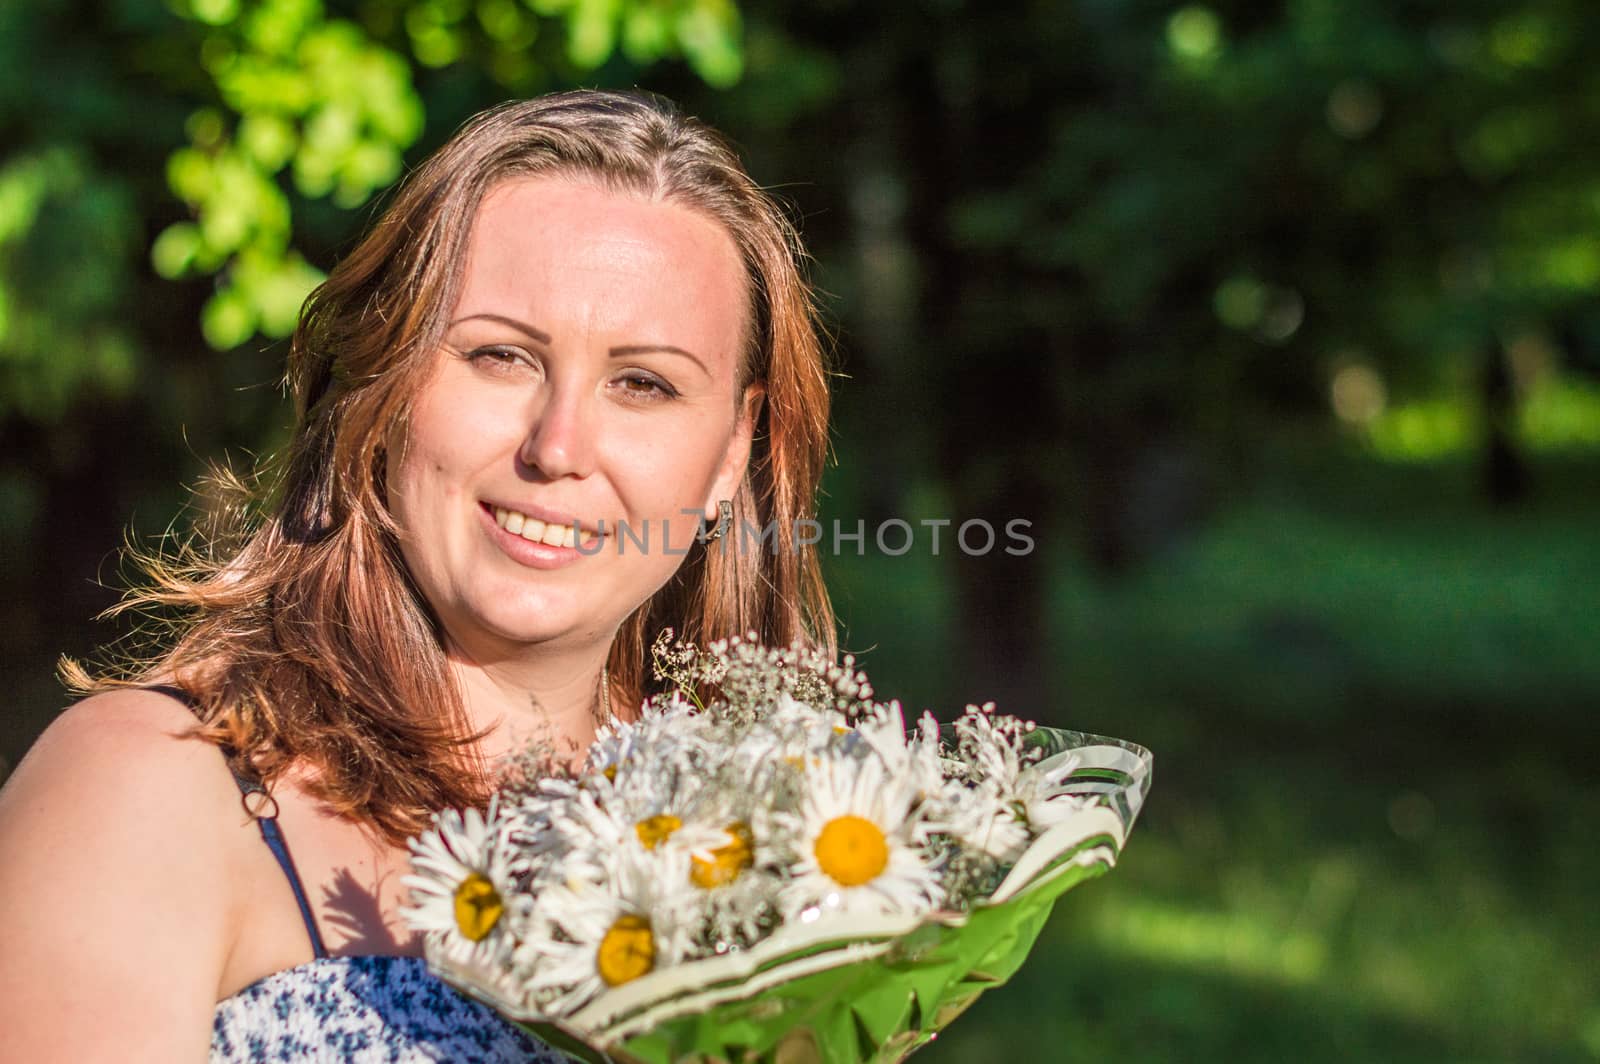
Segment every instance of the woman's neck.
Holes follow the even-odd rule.
[[[563,654],[540,653],[536,660],[527,657],[473,658],[453,647],[449,661],[460,688],[469,725],[476,731],[489,730],[478,746],[485,762],[492,765],[506,755],[520,752],[532,744],[547,746],[560,761],[581,758],[592,741],[602,709],[601,677],[608,644]]]

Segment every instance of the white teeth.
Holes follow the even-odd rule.
[[[575,548],[578,541],[578,533],[574,526],[544,522],[517,511],[494,507],[493,512],[497,525],[530,541],[558,547]]]

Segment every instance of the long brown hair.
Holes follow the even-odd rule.
[[[134,554],[146,577],[113,611],[165,617],[170,627],[153,652],[129,655],[97,676],[64,659],[63,676],[83,693],[161,681],[177,682],[198,701],[199,736],[235,747],[241,760],[268,782],[296,761],[313,766],[312,793],[342,813],[368,821],[396,844],[425,825],[430,810],[484,803],[489,785],[431,610],[407,575],[384,496],[385,433],[409,413],[459,293],[471,224],[487,191],[503,180],[537,175],[576,178],[690,207],[721,223],[732,236],[748,271],[749,334],[738,383],[761,383],[765,391],[746,477],[734,500],[734,525],[776,530],[768,550],[742,551],[737,533],[692,552],[673,579],[624,621],[608,657],[614,705],[635,706],[647,689],[647,645],[663,625],[698,643],[749,631],[768,643],[809,642],[835,652],[835,622],[814,549],[798,538],[797,522],[811,517],[826,452],[829,403],[827,358],[803,248],[782,207],[750,178],[724,138],[654,94],[585,90],[505,104],[475,117],[404,182],[373,228],[308,299],[289,349],[287,381],[296,408],[296,432],[275,474],[260,491],[234,481],[247,496],[216,526],[167,551]]]

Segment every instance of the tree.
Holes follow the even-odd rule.
[[[1580,45],[1600,26],[1600,10],[1562,0],[1434,5],[1305,1],[1294,3],[1147,4],[746,5],[752,39],[778,39],[791,54],[829,56],[843,73],[805,110],[768,123],[739,109],[736,97],[705,101],[751,140],[782,145],[769,170],[808,178],[809,232],[840,310],[852,378],[841,391],[842,436],[874,471],[871,510],[906,515],[935,499],[947,517],[1030,516],[1043,546],[1084,552],[1110,574],[1127,570],[1205,511],[1211,483],[1237,480],[1273,424],[1297,420],[1330,426],[1330,391],[1344,370],[1400,399],[1473,389],[1485,348],[1501,361],[1526,336],[1565,338],[1540,348],[1572,372],[1596,368],[1600,156],[1585,135],[1598,77]],[[1047,550],[1028,556],[951,557],[962,629],[951,634],[961,685],[1042,706]],[[1519,355],[1510,367],[1520,386],[1538,366]]]
[[[281,373],[282,346],[304,297],[361,225],[369,202],[470,114],[508,97],[595,80],[628,83],[657,62],[680,59],[709,84],[729,85],[742,71],[739,13],[729,0],[398,0],[370,3],[300,0],[131,0],[113,5],[15,0],[0,9],[0,252],[0,547],[13,653],[54,655],[110,598],[84,576],[98,572],[132,512],[143,532],[159,531],[179,506],[178,481],[195,474],[196,457],[270,448],[283,437],[284,409],[272,385]]]

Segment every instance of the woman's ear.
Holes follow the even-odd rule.
[[[743,481],[747,468],[755,432],[765,398],[765,384],[758,381],[747,386],[740,402],[740,411],[720,469],[704,507],[707,522],[714,525],[718,519],[718,502],[723,499],[733,499]]]

